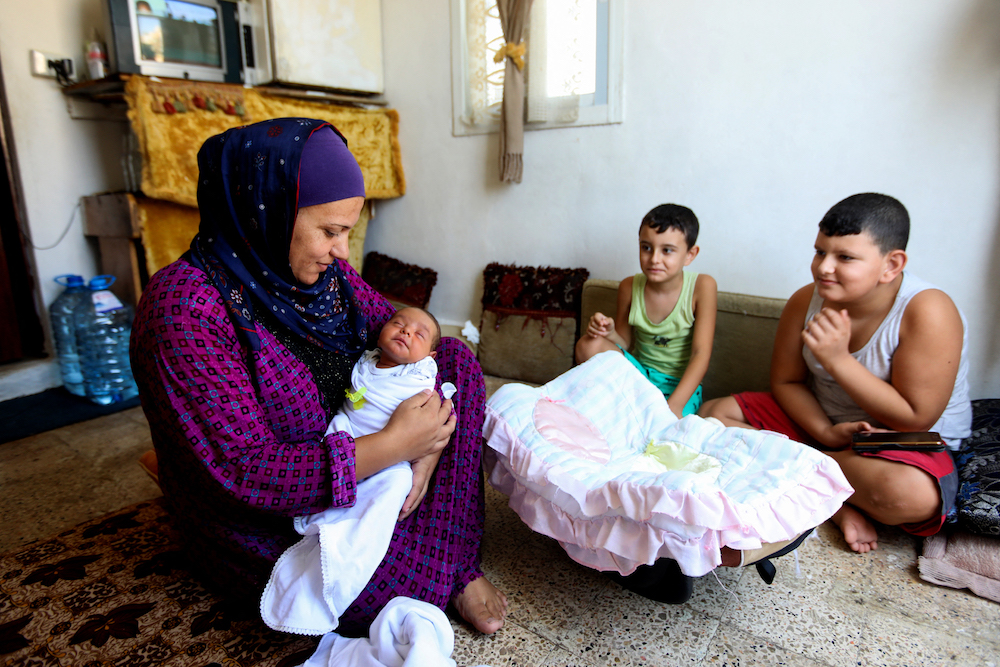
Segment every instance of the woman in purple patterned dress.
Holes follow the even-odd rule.
[[[436,393],[420,394],[403,402],[383,431],[354,439],[343,433],[323,435],[349,384],[351,368],[395,310],[346,263],[348,233],[357,221],[364,199],[363,177],[342,136],[327,122],[305,119],[276,119],[230,130],[207,140],[198,154],[200,229],[186,255],[155,274],[144,290],[133,329],[130,356],[158,457],[160,482],[190,557],[207,581],[232,594],[258,599],[277,556],[299,539],[292,527],[292,517],[355,504],[356,482],[400,461],[411,461],[414,482],[403,506],[387,553],[364,591],[340,620],[340,633],[364,634],[377,613],[393,596],[409,596],[444,608],[450,603],[481,632],[493,633],[503,625],[508,601],[483,575],[478,558],[484,522],[480,453],[485,390],[479,363],[461,342],[444,338],[438,351],[439,385],[447,380],[459,387],[454,406]]]

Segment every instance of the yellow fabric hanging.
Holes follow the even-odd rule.
[[[278,96],[234,84],[195,82],[179,80],[156,80],[132,74],[126,81],[125,97],[128,104],[128,116],[137,139],[142,160],[141,189],[146,196],[192,207],[197,207],[197,153],[205,139],[233,127],[270,118],[289,117],[308,117],[329,121],[343,133],[364,175],[367,198],[386,199],[402,196],[406,190],[398,139],[398,113],[391,109],[360,109]],[[185,112],[177,111],[179,103]],[[168,101],[172,112],[165,106]]]
[[[515,64],[519,71],[523,70],[525,64],[524,57],[526,53],[526,46],[523,41],[518,44],[514,44],[506,43],[502,48],[498,50],[494,57],[494,63],[500,63],[506,57],[510,57],[513,63]]]

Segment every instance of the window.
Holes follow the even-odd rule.
[[[526,130],[622,122],[623,117],[622,90],[623,16],[624,0],[534,0],[525,42],[527,46],[526,85]],[[453,64],[453,134],[458,136],[498,131],[505,62],[494,63],[494,56],[504,43],[496,0],[452,0]]]

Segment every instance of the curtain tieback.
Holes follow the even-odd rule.
[[[494,57],[494,63],[500,63],[506,57],[510,57],[520,72],[523,68],[525,63],[524,58],[526,51],[526,47],[523,41],[517,44],[505,43],[503,47],[498,50]]]

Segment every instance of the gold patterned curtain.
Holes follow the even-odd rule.
[[[496,53],[505,45],[495,0],[466,0],[466,34],[468,70],[463,73],[468,82],[468,108],[462,118],[463,123],[471,127],[487,125],[499,120],[503,94],[504,58],[498,63],[495,58]]]
[[[368,110],[269,95],[234,84],[194,82],[175,80],[156,80],[132,75],[125,84],[129,115],[142,159],[142,191],[146,196],[197,208],[197,153],[205,139],[233,127],[270,118],[289,116],[311,117],[331,122],[343,133],[364,174],[367,198],[384,199],[398,197],[405,193],[405,180],[398,141],[398,113],[390,109]]]
[[[235,126],[269,118],[303,116],[330,121],[348,138],[349,146],[363,173],[368,201],[349,237],[349,262],[360,273],[367,222],[372,216],[372,200],[399,197],[406,192],[398,139],[398,113],[390,109],[371,110],[336,106],[322,103],[266,94],[234,84],[195,82],[176,80],[154,80],[140,76],[132,76],[127,80],[125,93],[129,115],[142,160],[141,190],[147,197],[136,198],[147,268],[150,275],[185,251],[198,230],[200,218],[197,206],[197,154],[205,139]]]

